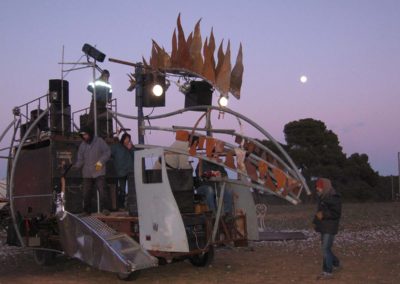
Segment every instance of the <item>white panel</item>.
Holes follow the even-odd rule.
[[[239,198],[235,200],[235,205],[236,209],[240,208],[244,210],[246,214],[247,236],[248,240],[259,240],[259,234],[257,220],[256,210],[255,206],[254,199],[251,192],[250,193],[250,188],[244,186],[233,184],[227,184],[237,197]]]
[[[185,229],[181,215],[171,190],[167,175],[163,149],[159,148],[135,151],[135,179],[137,196],[139,220],[140,239],[140,243],[146,250],[152,250],[174,252],[188,252],[189,248]],[[156,159],[162,157],[161,169],[162,173],[162,183],[143,183],[142,168],[142,158],[152,158]]]

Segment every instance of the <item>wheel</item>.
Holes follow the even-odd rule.
[[[125,281],[131,281],[135,280],[139,277],[140,271],[132,271],[134,272],[126,273],[118,273],[117,275],[118,279]]]
[[[34,259],[35,263],[41,266],[47,266],[53,264],[56,254],[55,252],[44,250],[36,249],[33,251],[34,257]]]
[[[200,254],[192,256],[189,259],[192,265],[199,267],[203,267],[207,266],[212,263],[214,256],[214,248],[213,246],[209,246],[209,248],[207,252]]]
[[[161,257],[158,257],[158,265],[161,266],[167,265],[168,263],[166,259]]]

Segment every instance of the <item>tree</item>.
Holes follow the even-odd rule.
[[[285,139],[287,143],[287,147],[289,154],[302,169],[304,174],[309,177],[314,176],[322,176],[334,179],[338,178],[342,173],[343,165],[345,164],[346,158],[342,151],[337,135],[330,130],[327,129],[325,124],[321,121],[309,118],[291,122],[285,125],[284,129]]]
[[[285,139],[287,144],[286,148],[289,154],[298,166],[302,169],[304,177],[310,182],[310,177],[326,177],[331,179],[335,187],[342,193],[345,198],[360,200],[366,200],[380,196],[379,192],[379,175],[370,167],[367,154],[354,153],[348,159],[343,152],[339,142],[338,136],[332,131],[327,129],[325,124],[321,121],[308,118],[290,122],[284,126]]]

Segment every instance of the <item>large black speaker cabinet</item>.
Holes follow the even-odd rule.
[[[69,82],[65,80],[56,79],[52,79],[50,80],[49,81],[49,98],[51,103],[58,106],[58,108],[61,108],[62,102],[62,97],[63,99],[63,103],[66,108],[69,104]]]
[[[48,121],[48,114],[42,117],[38,123],[37,126],[40,131],[45,131],[49,130]],[[31,118],[30,120],[32,124],[44,111],[45,110],[40,109],[35,109],[30,112]]]
[[[195,106],[205,105],[208,106],[212,105],[212,95],[213,91],[212,87],[208,82],[204,81],[191,81],[190,84],[190,89],[186,95],[185,96],[185,108]],[[202,110],[198,109],[200,110],[198,111],[204,111]]]
[[[50,130],[55,133],[60,134],[62,133],[62,120],[64,120],[64,134],[69,134],[71,131],[71,109],[69,105],[68,106],[64,108],[64,113],[62,113],[61,109],[58,108],[58,106],[52,104],[50,108]]]

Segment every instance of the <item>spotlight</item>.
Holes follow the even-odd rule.
[[[103,62],[106,56],[106,55],[98,50],[94,47],[86,43],[85,43],[82,48],[82,50],[86,55],[91,57],[97,61],[102,62]]]
[[[228,104],[228,97],[226,96],[222,96],[218,99],[218,103],[220,107],[226,107]]]
[[[162,86],[158,84],[155,84],[152,89],[152,93],[156,96],[159,97],[163,94],[164,90]]]
[[[166,82],[165,75],[158,73],[149,73],[144,75],[143,80],[143,98],[142,102],[144,107],[161,107],[165,106],[165,92],[169,84]],[[138,106],[137,101],[135,106]]]

